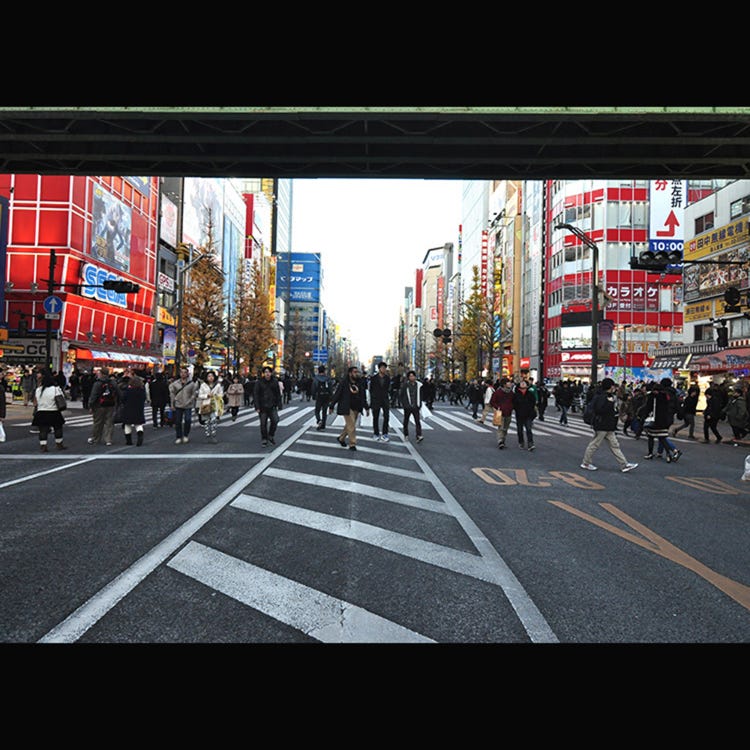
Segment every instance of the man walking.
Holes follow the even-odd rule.
[[[628,472],[637,467],[637,463],[628,462],[621,449],[616,434],[618,412],[616,400],[616,383],[610,378],[603,378],[600,388],[593,397],[594,420],[593,425],[595,432],[594,438],[590,441],[585,451],[581,467],[591,471],[598,469],[591,463],[591,459],[602,443],[606,440],[612,453],[620,465],[620,472]]]
[[[330,413],[336,408],[337,414],[344,417],[344,427],[337,439],[342,447],[346,447],[346,441],[348,437],[350,451],[356,451],[356,428],[357,420],[362,412],[366,410],[368,417],[370,411],[367,401],[366,390],[361,386],[359,371],[355,365],[348,368],[347,377],[342,379],[338,385],[329,406]]]
[[[496,410],[492,423],[497,425],[497,437],[498,449],[504,449],[507,433],[512,420],[513,412],[513,397],[512,384],[509,378],[504,376],[500,379],[499,384],[492,395],[490,402],[490,406]]]
[[[315,400],[315,417],[317,430],[324,430],[326,426],[327,411],[333,391],[333,380],[326,373],[326,369],[325,365],[319,365],[317,374],[313,380],[312,389],[312,395]]]
[[[387,363],[380,361],[378,365],[378,371],[370,380],[369,386],[370,400],[370,406],[372,410],[373,431],[375,440],[379,440],[383,442],[389,442],[389,419],[391,379],[387,371]],[[382,433],[381,437],[379,424],[381,409],[383,414]]]
[[[414,418],[417,442],[421,442],[423,438],[420,416],[421,404],[422,406],[421,392],[422,384],[417,380],[415,370],[410,370],[407,374],[407,378],[401,388],[401,392],[400,397],[404,414],[403,429],[404,437],[408,439],[408,427],[410,415]]]
[[[190,379],[188,367],[181,367],[179,379],[173,380],[169,386],[169,398],[171,407],[173,411],[176,434],[175,444],[188,443],[194,409],[199,386],[197,382]]]
[[[93,419],[92,435],[88,439],[89,444],[100,443],[103,436],[106,446],[112,446],[113,429],[115,412],[120,400],[118,387],[114,379],[110,377],[108,368],[102,366],[93,385],[89,399],[89,406]]]
[[[265,366],[255,386],[254,397],[255,408],[260,416],[261,445],[266,446],[269,442],[275,446],[275,433],[279,419],[278,410],[282,408],[282,392],[278,381],[274,375],[271,366]]]

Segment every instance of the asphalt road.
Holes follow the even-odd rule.
[[[750,641],[750,483],[742,480],[747,447],[674,439],[685,453],[677,464],[644,460],[646,441],[620,436],[623,451],[639,468],[622,475],[606,445],[595,455],[596,473],[579,468],[591,431],[576,414],[563,426],[553,405],[535,426],[536,451],[520,451],[512,433],[507,450],[498,452],[493,426],[476,424],[467,409],[438,402],[420,443],[401,436],[401,410],[391,410],[391,443],[373,441],[370,420],[363,416],[356,453],[337,443],[339,419],[324,431],[315,430],[311,403],[295,398],[282,412],[275,446],[261,447],[256,414],[243,407],[236,422],[222,417],[217,444],[209,444],[195,421],[189,444],[175,446],[173,429],[147,426],[144,446],[127,446],[117,430],[113,447],[87,445],[91,418],[74,403],[66,416],[64,452],[39,453],[37,436],[29,432],[30,410],[13,404],[6,421],[7,441],[0,444],[0,642],[9,643],[501,643],[505,644],[742,643]]]

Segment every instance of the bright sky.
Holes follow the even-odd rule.
[[[462,180],[322,179],[295,179],[293,183],[292,252],[317,252],[321,253],[325,290],[324,305],[340,328],[342,336],[349,336],[358,349],[362,362],[366,363],[375,355],[384,355],[398,321],[406,286],[415,286],[415,271],[421,265],[427,250],[452,242],[457,248],[461,211]]]

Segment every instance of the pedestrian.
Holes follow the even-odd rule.
[[[82,401],[82,405],[83,409],[89,409],[89,398],[94,379],[92,373],[88,371],[84,371],[80,376],[80,386]]]
[[[255,408],[260,417],[261,444],[265,447],[269,442],[275,446],[275,433],[279,419],[278,412],[282,407],[282,389],[270,366],[265,366],[262,371],[262,375],[256,382],[254,393],[254,400]],[[284,394],[287,389],[284,385]]]
[[[427,408],[432,412],[436,394],[436,385],[432,377],[425,379],[423,385],[422,394],[423,400]]]
[[[419,444],[423,439],[420,413],[422,402],[421,393],[422,385],[417,379],[415,370],[409,370],[401,387],[400,396],[400,400],[404,414],[403,423],[403,433],[405,438],[408,438],[408,427],[410,417],[413,417],[415,424],[416,440]]]
[[[664,453],[668,463],[678,460],[682,454],[669,439],[669,432],[672,425],[677,408],[676,402],[677,396],[672,386],[671,378],[663,378],[658,384],[654,383],[648,394],[646,405],[643,410],[648,416],[644,424],[644,430],[647,436],[648,444],[648,452],[644,457],[649,460],[654,459],[654,440],[658,441],[657,457],[660,458]]]
[[[136,430],[136,446],[142,446],[144,435],[146,392],[143,379],[137,375],[131,375],[125,388],[121,390],[123,428],[126,445],[132,445],[132,431]]]
[[[493,422],[497,427],[497,439],[498,449],[504,449],[508,430],[512,421],[513,411],[513,395],[512,382],[509,377],[504,376],[500,378],[498,386],[494,391],[490,400],[490,404],[495,411],[493,417]]]
[[[674,426],[671,430],[671,436],[676,436],[683,428],[688,427],[688,438],[694,441],[695,419],[697,407],[700,394],[700,390],[698,384],[691,384],[678,409],[677,418],[682,420],[682,424]]]
[[[244,399],[244,386],[240,381],[239,374],[234,374],[229,385],[226,390],[227,403],[231,416],[231,421],[236,421],[240,406]]]
[[[179,378],[170,383],[169,388],[170,405],[173,411],[176,434],[175,444],[188,443],[191,428],[193,412],[196,402],[199,387],[198,383],[190,378],[188,367],[181,367]]]
[[[568,425],[568,411],[571,407],[574,397],[574,393],[569,381],[565,380],[558,384],[559,386],[559,390],[555,396],[556,404],[560,406],[561,416],[560,414],[559,424]]]
[[[484,381],[483,396],[483,407],[481,416],[478,420],[479,424],[484,424],[487,415],[492,409],[490,402],[495,389],[494,389],[491,378],[489,378]]]
[[[94,381],[88,401],[89,407],[93,417],[92,434],[88,439],[88,444],[99,444],[103,438],[107,446],[112,446],[112,441],[115,412],[119,404],[119,388],[107,367],[101,367]]]
[[[550,392],[546,384],[541,380],[537,387],[537,403],[538,417],[539,421],[544,421],[544,415],[548,405]]]
[[[728,392],[728,401],[723,410],[723,414],[731,428],[733,433],[734,440],[741,440],[747,433],[748,414],[746,401],[744,395],[737,388],[730,388]]]
[[[527,381],[523,378],[517,385],[513,392],[512,400],[516,423],[519,447],[521,449],[527,448],[530,452],[535,449],[532,425],[536,415],[536,400],[533,394],[528,387]]]
[[[312,391],[315,402],[314,412],[317,430],[324,430],[326,426],[327,413],[331,397],[334,390],[334,382],[332,378],[326,374],[326,366],[322,364],[318,366],[318,372],[313,380]]]
[[[37,388],[33,397],[35,408],[33,423],[39,430],[39,443],[41,452],[48,452],[48,435],[51,428],[54,433],[55,445],[58,450],[63,450],[67,448],[63,442],[63,425],[65,421],[63,415],[56,402],[56,396],[64,396],[63,390],[58,384],[56,378],[49,370],[45,369],[42,373],[41,383]]]
[[[483,386],[477,378],[472,378],[469,384],[467,393],[468,399],[467,409],[472,410],[472,418],[476,420],[478,419],[478,413],[479,405],[483,403]]]
[[[379,361],[377,368],[377,372],[371,379],[369,385],[370,406],[372,411],[372,418],[374,439],[384,442],[389,442],[389,419],[391,379],[387,369],[387,362]],[[382,437],[380,430],[380,418],[381,410],[383,415],[382,426]]]
[[[153,428],[160,428],[164,426],[165,422],[165,411],[170,399],[169,390],[169,386],[163,372],[158,372],[150,382],[146,384],[146,391],[147,401],[151,404]]]
[[[719,386],[712,382],[706,390],[705,394],[706,405],[703,412],[703,423],[704,443],[710,443],[709,434],[709,430],[715,435],[717,444],[722,442],[722,437],[718,430],[718,424],[721,419],[724,406],[724,396],[723,392]]]
[[[345,448],[348,437],[349,451],[356,451],[356,432],[357,420],[364,410],[369,417],[370,409],[367,400],[367,390],[362,385],[358,368],[350,365],[346,377],[339,382],[329,405],[329,412],[333,412],[335,407],[336,413],[344,418],[344,423],[342,431],[337,438],[338,442]]]
[[[23,403],[24,407],[33,406],[33,400],[36,388],[38,387],[36,376],[33,370],[24,368],[23,374],[21,378],[21,385],[23,396]]]
[[[6,442],[6,433],[4,427],[4,421],[6,417],[7,410],[6,393],[6,374],[4,369],[0,367],[0,442]]]
[[[197,403],[199,411],[199,416],[203,419],[205,434],[208,442],[215,445],[218,441],[216,437],[218,421],[224,410],[224,390],[222,384],[217,378],[213,370],[208,370],[205,374],[205,378],[199,385],[197,397]]]
[[[593,438],[586,447],[581,468],[592,471],[598,468],[591,463],[593,456],[600,446],[606,440],[612,453],[619,464],[621,472],[628,472],[637,467],[637,463],[628,462],[619,445],[616,433],[618,414],[616,391],[616,383],[610,378],[604,378],[598,390],[593,395],[594,420],[593,427],[595,434]]]

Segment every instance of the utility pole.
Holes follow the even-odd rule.
[[[52,365],[51,350],[52,326],[52,319],[48,313],[46,319],[45,354],[45,364],[46,368],[51,370]],[[55,249],[51,248],[49,258],[48,287],[48,295],[51,296],[54,294],[54,275],[56,263]]]

